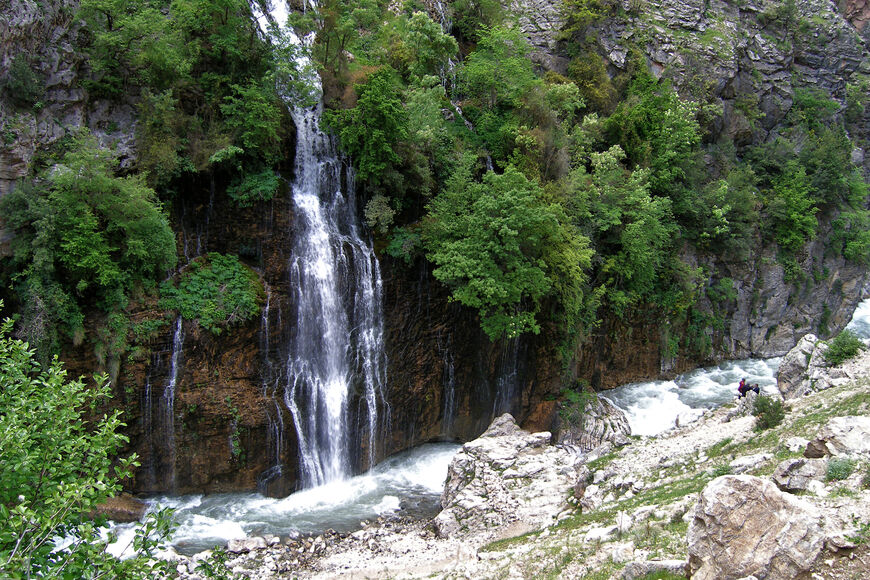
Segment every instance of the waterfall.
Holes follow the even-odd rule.
[[[515,417],[520,409],[520,397],[521,393],[519,377],[520,341],[519,336],[503,341],[502,349],[497,366],[496,393],[492,416],[497,417],[504,413],[512,413]]]
[[[183,345],[183,321],[180,314],[176,320],[172,346],[168,379],[160,401],[161,413],[163,442],[165,454],[164,464],[168,467],[170,492],[175,489],[175,459],[176,455],[175,440],[174,405],[176,387]],[[148,388],[150,398],[150,382]],[[150,423],[150,407],[148,418]]]
[[[272,350],[271,339],[271,308],[272,294],[271,289],[267,284],[265,288],[266,300],[261,316],[260,341],[262,389],[263,399],[266,405],[267,425],[267,443],[269,458],[269,468],[258,477],[258,489],[261,493],[268,494],[270,484],[280,479],[284,474],[284,466],[282,460],[285,435],[285,428],[281,397],[277,394],[282,381],[280,369],[273,364],[271,354]],[[280,309],[277,309],[278,324],[280,328]]]
[[[295,62],[318,99],[310,108],[295,104],[302,99],[290,94],[285,96],[298,131],[294,180],[291,185],[296,231],[289,266],[291,301],[295,306],[295,321],[286,351],[284,402],[291,415],[298,440],[302,487],[310,487],[348,477],[357,466],[373,466],[380,432],[387,423],[380,415],[387,415],[383,393],[386,363],[384,354],[381,303],[382,286],[379,265],[370,241],[363,238],[358,223],[352,172],[340,159],[333,139],[319,130],[319,122],[322,110],[320,81],[304,53]],[[275,31],[285,22],[287,11],[282,2],[276,2],[268,14],[259,12],[257,4],[252,5],[264,34],[280,42],[274,35],[281,33],[304,52],[314,39],[299,40],[291,30]],[[361,453],[365,452],[367,463],[362,461]]]

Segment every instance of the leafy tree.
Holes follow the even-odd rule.
[[[56,359],[46,368],[40,367],[26,343],[8,337],[13,323],[8,319],[0,324],[0,435],[0,575],[6,578],[150,578],[169,572],[170,563],[153,560],[153,552],[169,532],[169,520],[164,516],[151,522],[138,533],[135,542],[136,557],[121,561],[106,553],[106,541],[101,539],[91,515],[96,505],[121,491],[120,480],[131,475],[131,468],[137,465],[135,456],[115,461],[116,456],[128,440],[119,430],[122,426],[120,411],[99,415],[96,407],[111,394],[105,378],[97,378],[95,387],[87,386],[82,380],[68,381],[61,363]],[[72,543],[55,551],[55,540],[65,536]]]
[[[675,232],[669,199],[650,196],[647,170],[628,171],[620,164],[626,155],[619,146],[613,146],[608,151],[591,155],[593,171],[587,184],[592,211],[592,222],[597,232],[596,238],[601,261],[599,276],[608,289],[608,299],[616,313],[624,313],[626,308],[642,299],[651,297],[670,260],[670,251]]]
[[[700,128],[696,118],[698,103],[682,100],[672,88],[656,81],[644,66],[631,83],[626,100],[619,105],[613,115],[606,120],[605,127],[612,142],[620,144],[632,165],[649,168],[649,180],[652,194],[669,196],[674,204],[674,212],[679,216],[691,216],[695,213],[694,185],[691,179],[694,165],[698,163],[700,151]]]
[[[791,252],[797,251],[809,240],[815,236],[817,225],[817,220],[815,216],[818,210],[813,201],[811,194],[811,187],[804,168],[795,162],[791,162],[787,166],[783,174],[774,186],[773,198],[767,207],[775,229],[775,237],[778,244],[785,250]]]
[[[445,190],[430,203],[424,238],[427,256],[436,266],[433,275],[453,289],[453,299],[479,310],[483,329],[491,339],[516,336],[524,332],[539,333],[540,327],[537,317],[546,297],[558,294],[562,304],[575,316],[580,308],[584,279],[583,269],[589,266],[591,254],[585,240],[567,227],[558,206],[542,202],[540,187],[513,167],[508,167],[503,175],[488,171],[481,182],[472,181],[469,165],[465,165],[450,181]]]
[[[464,88],[483,108],[491,110],[498,108],[516,107],[521,105],[523,95],[537,81],[528,56],[530,49],[527,41],[519,29],[502,27],[483,28],[481,37],[474,52],[469,55],[461,72]]]
[[[416,11],[408,19],[403,15],[392,22],[392,26],[384,27],[379,42],[385,46],[387,61],[407,79],[421,79],[427,75],[437,75],[446,69],[449,59],[457,53],[458,45],[453,37],[444,33],[440,25],[432,20],[425,12]]]
[[[94,305],[107,313],[123,310],[127,305],[127,297],[134,288],[152,286],[176,263],[175,238],[153,190],[147,187],[141,175],[118,177],[113,174],[118,162],[112,152],[101,148],[93,137],[83,134],[74,138],[60,163],[36,185],[18,188],[0,201],[8,227],[17,232],[13,242],[13,281],[22,303],[26,305],[22,331],[45,353],[58,347],[55,331],[58,327],[77,343],[84,337],[84,309]]]
[[[354,160],[360,178],[376,181],[391,166],[400,162],[400,158],[396,150],[396,144],[408,137],[408,116],[401,99],[401,92],[393,70],[386,66],[370,74],[366,82],[355,85],[355,89],[358,96],[356,105],[349,109],[324,112],[323,119],[325,126],[337,133],[343,148]]]
[[[143,84],[162,90],[171,86],[177,79],[185,77],[190,71],[192,63],[178,30],[162,11],[163,4],[152,0],[82,0],[79,6],[79,15],[86,23],[93,39],[88,49],[92,69],[95,76],[93,87],[105,94],[119,96],[128,90],[131,84]]]
[[[262,81],[252,81],[243,86],[232,85],[232,94],[225,97],[220,107],[226,126],[234,132],[234,139],[242,148],[250,153],[255,151],[259,157],[273,162],[279,151],[279,133],[281,121],[281,109],[275,91],[275,79],[268,74]]]
[[[470,42],[476,42],[487,28],[500,25],[504,18],[504,9],[500,0],[454,0],[449,7],[451,11],[453,28],[460,38]]]

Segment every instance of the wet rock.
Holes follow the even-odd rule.
[[[705,487],[693,513],[688,532],[689,572],[695,580],[733,580],[751,575],[773,578],[793,578],[810,569],[823,548],[825,538],[819,524],[820,513],[814,506],[781,491],[770,481],[747,475],[717,477]]]
[[[783,491],[790,492],[806,491],[809,487],[810,482],[824,478],[826,471],[826,461],[815,459],[796,458],[786,460],[779,464],[773,474],[772,478],[777,487]]]
[[[451,537],[489,530],[495,535],[524,533],[551,523],[554,517],[567,507],[565,497],[577,480],[576,458],[573,454],[563,449],[549,445],[550,434],[546,432],[532,434],[521,430],[508,413],[495,420],[490,427],[481,437],[464,445],[462,450],[456,454],[449,468],[447,480],[441,502],[444,509],[433,521],[434,527],[440,537]]]
[[[144,514],[147,507],[145,503],[135,498],[128,494],[122,494],[119,496],[110,498],[96,507],[94,514],[104,516],[111,520],[122,523],[136,522],[140,520]]]

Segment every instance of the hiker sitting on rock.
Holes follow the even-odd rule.
[[[747,393],[751,388],[746,383],[746,379],[744,378],[739,382],[738,388],[739,398],[745,397]]]

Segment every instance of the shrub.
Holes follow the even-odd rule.
[[[856,356],[860,350],[864,349],[864,344],[858,336],[853,332],[849,330],[844,330],[829,343],[829,347],[824,356],[826,361],[831,365],[836,366]]]
[[[855,463],[853,460],[846,458],[830,458],[827,463],[826,478],[827,481],[841,481],[849,477],[855,469]]]
[[[44,81],[33,69],[24,54],[18,54],[11,60],[7,74],[0,82],[0,88],[7,99],[18,105],[25,107],[31,106],[42,98],[44,91]]]
[[[181,274],[177,287],[171,280],[162,284],[160,306],[166,309],[178,311],[184,319],[197,321],[199,325],[215,334],[219,334],[225,327],[243,322],[258,314],[263,290],[256,273],[244,265],[234,256],[227,256],[216,253],[209,254],[192,262],[188,270]]]
[[[258,202],[271,200],[277,192],[280,185],[280,177],[274,172],[270,168],[260,172],[246,174],[227,188],[227,193],[229,197],[235,201],[238,206],[243,207],[249,207]]]
[[[94,408],[112,394],[105,377],[96,379],[96,385],[86,385],[82,380],[66,381],[66,372],[56,358],[45,368],[33,359],[34,353],[24,341],[7,338],[13,323],[7,320],[0,324],[0,435],[0,578],[153,578],[168,573],[169,564],[149,560],[158,544],[168,534],[170,522],[165,514],[150,522],[138,532],[134,543],[135,557],[122,561],[108,554],[91,514],[99,503],[121,491],[120,479],[131,475],[136,458],[115,459],[129,439],[119,431],[123,427],[118,410],[100,416],[93,413]],[[55,540],[64,536],[71,541],[67,547],[56,551]]]
[[[762,431],[779,425],[784,418],[785,413],[782,401],[766,395],[760,395],[756,397],[753,410],[753,414],[756,418],[755,427],[755,431]]]

